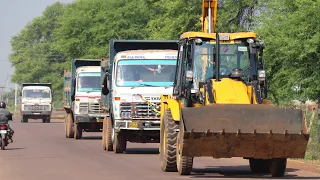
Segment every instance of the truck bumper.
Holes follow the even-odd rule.
[[[41,116],[51,116],[51,113],[53,112],[49,111],[21,111],[21,115],[26,116],[38,117]]]
[[[129,130],[144,130],[149,131],[147,130],[154,131],[160,131],[160,121],[150,120],[115,120],[115,129],[118,130],[122,129]]]
[[[102,123],[104,118],[107,115],[101,114],[89,114],[85,115],[75,115],[75,121],[78,123]]]

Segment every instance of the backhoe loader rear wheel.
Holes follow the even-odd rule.
[[[286,168],[287,163],[287,159],[285,158],[276,158],[278,159],[274,159],[270,160],[270,172],[273,178],[274,177],[280,177],[284,176]]]
[[[109,151],[113,151],[112,134],[112,122],[110,117],[105,117],[103,121],[103,130],[102,143],[103,149]]]
[[[190,175],[192,171],[193,163],[193,157],[183,156],[182,157],[183,141],[183,133],[184,131],[182,126],[180,126],[180,130],[178,134],[177,144],[177,148],[176,153],[177,151],[177,168],[180,175]]]
[[[163,121],[161,124],[160,141],[160,149],[161,167],[163,171],[168,172],[177,172],[177,161],[176,157],[177,153],[176,154],[177,137],[178,133],[174,130],[179,128],[179,124],[176,123],[172,118],[171,112],[169,109],[165,111]]]
[[[250,168],[252,173],[269,173],[270,171],[269,166],[270,160],[256,159],[249,159]]]

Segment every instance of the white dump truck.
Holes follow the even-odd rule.
[[[21,115],[21,122],[26,123],[28,122],[28,119],[42,119],[43,124],[44,123],[50,123],[50,121],[52,110],[52,94],[51,83],[23,83],[22,85],[21,98],[21,109],[20,107]]]
[[[160,136],[160,95],[164,94],[171,95],[173,91],[173,86],[175,75],[177,59],[177,50],[178,46],[177,41],[163,41],[131,40],[117,40],[110,43],[110,60],[100,62],[104,73],[103,86],[102,91],[103,97],[102,101],[105,107],[107,116],[104,120],[103,129],[103,148],[109,151],[113,150],[116,153],[121,153],[126,150],[127,141],[138,143],[158,143]]]

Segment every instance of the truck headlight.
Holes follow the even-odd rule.
[[[86,107],[80,107],[79,109],[79,113],[82,114],[87,114],[88,112],[88,108]]]
[[[260,81],[264,81],[266,76],[265,70],[258,70],[258,80]]]
[[[121,116],[124,118],[130,118],[131,114],[130,112],[121,112]]]

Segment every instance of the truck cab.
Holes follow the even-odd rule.
[[[26,123],[28,122],[28,119],[42,119],[43,123],[49,123],[50,121],[52,110],[52,95],[51,84],[49,83],[23,83],[22,85],[21,100],[22,98],[21,105],[21,122]]]

